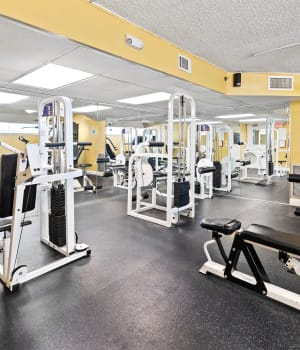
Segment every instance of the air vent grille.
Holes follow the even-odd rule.
[[[269,76],[268,86],[269,90],[293,90],[294,88],[294,78],[289,76]]]
[[[192,69],[191,64],[191,59],[186,57],[182,55],[178,55],[178,65],[179,69],[189,73],[191,73]]]

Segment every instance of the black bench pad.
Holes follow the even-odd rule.
[[[241,222],[237,220],[233,219],[225,218],[203,218],[201,222],[201,227],[202,227],[211,231],[215,231],[226,235],[229,235],[233,233],[241,228]]]
[[[214,172],[216,169],[217,168],[213,166],[211,167],[200,167],[198,170],[199,174],[204,174]]]
[[[246,240],[260,244],[289,253],[295,254],[300,256],[300,234],[285,233],[285,232],[275,230],[269,227],[261,225],[254,224],[251,225],[245,230],[241,233],[241,237]]]

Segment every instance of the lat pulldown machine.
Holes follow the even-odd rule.
[[[1,155],[0,200],[0,217],[6,219],[0,223],[0,232],[3,232],[3,239],[2,262],[0,266],[0,280],[12,291],[18,285],[26,282],[81,258],[90,255],[91,251],[85,243],[78,244],[74,226],[74,203],[73,180],[81,175],[81,170],[73,169],[73,137],[72,106],[70,100],[64,97],[54,97],[44,100],[39,107],[39,144],[30,144],[26,142],[26,151],[22,152],[3,143],[0,144],[14,154]],[[18,264],[18,258],[23,230],[24,226],[30,225],[32,221],[26,220],[26,213],[35,207],[36,194],[40,195],[40,213],[39,218],[41,242],[60,253],[64,257],[30,272],[27,266]]]

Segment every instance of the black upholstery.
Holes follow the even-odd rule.
[[[90,167],[93,165],[89,163],[84,163],[79,165],[80,168],[85,168]]]
[[[214,172],[216,169],[216,167],[212,166],[210,167],[200,167],[198,170],[199,174],[202,174]]]
[[[243,160],[245,161],[240,161],[240,165],[242,166],[246,166],[251,164],[251,161],[249,160]]]
[[[17,162],[18,154],[3,154],[0,158],[0,218],[5,218],[13,215],[13,211],[14,193],[16,172],[17,166]],[[26,187],[24,192],[23,205],[22,212],[33,210],[35,208],[36,194],[36,185],[30,185]]]
[[[241,233],[241,237],[245,240],[257,243],[289,253],[300,255],[300,234],[285,233],[285,232],[275,230],[269,227],[256,224],[251,225],[245,230]]]
[[[116,155],[112,149],[110,145],[111,144],[106,143],[106,152],[109,157],[111,160],[115,160],[116,159]]]
[[[288,177],[288,181],[291,182],[299,183],[300,181],[300,174],[289,174]]]
[[[226,235],[229,235],[233,233],[241,228],[241,222],[237,220],[233,219],[225,218],[203,218],[201,222],[201,227],[202,227],[211,231],[215,231]]]

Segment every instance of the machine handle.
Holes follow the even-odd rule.
[[[289,174],[288,176],[288,180],[289,182],[300,183],[300,174]]]
[[[150,141],[149,143],[149,147],[162,147],[166,144],[164,142],[154,141]]]
[[[79,142],[75,143],[76,145],[81,146],[92,146],[92,142]]]
[[[65,143],[63,142],[59,143],[45,143],[45,147],[51,148],[64,147],[65,145]]]
[[[19,141],[20,141],[26,144],[30,143],[28,142],[30,141],[26,139],[22,136],[20,136],[18,137]]]

